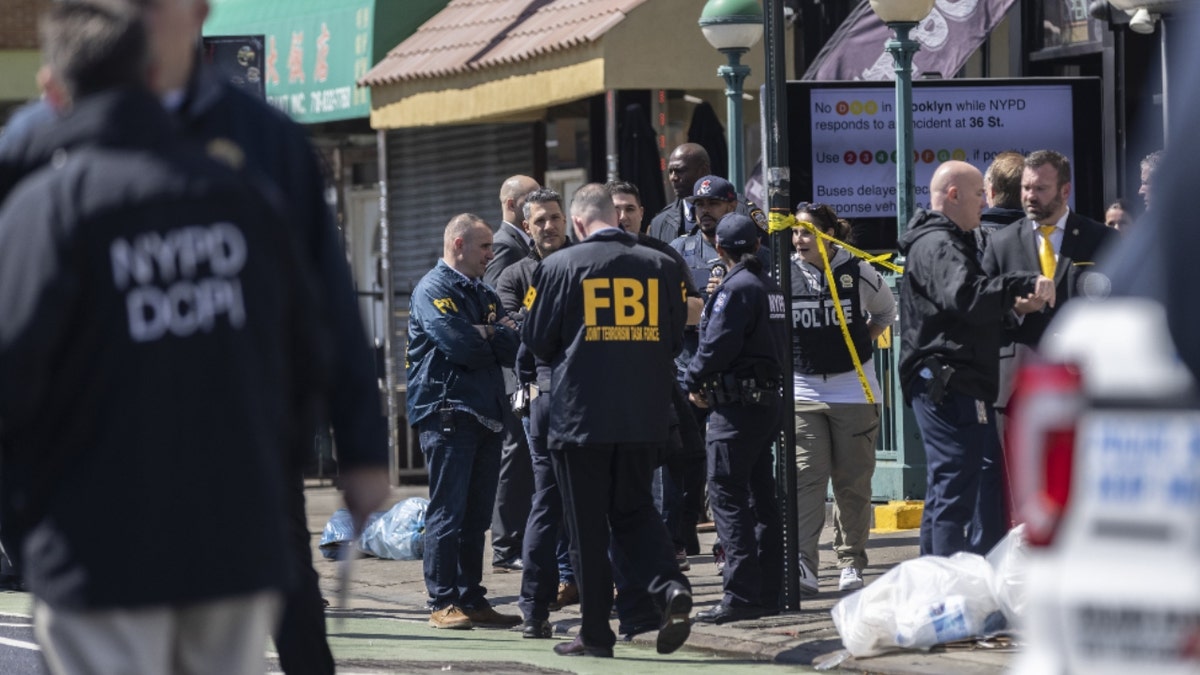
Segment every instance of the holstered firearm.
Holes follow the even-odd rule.
[[[927,370],[932,374],[931,378],[925,379],[926,383],[926,395],[934,405],[940,405],[946,394],[949,382],[955,371],[953,367],[945,363],[935,356],[928,356],[921,363],[922,369]]]

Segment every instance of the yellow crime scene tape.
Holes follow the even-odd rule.
[[[903,274],[903,267],[890,262],[891,254],[873,255],[839,240],[817,229],[813,223],[800,220],[790,213],[772,212],[769,217],[769,232],[773,234],[795,228],[803,227],[816,235],[819,239],[831,242],[854,256],[874,264],[878,264],[898,274]],[[838,317],[842,334],[845,341],[861,386],[868,404],[876,403],[860,359],[854,346],[829,262],[827,246],[819,246],[827,284],[830,290],[832,302]]]

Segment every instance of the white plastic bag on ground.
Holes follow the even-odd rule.
[[[984,634],[989,623],[988,617],[1000,610],[992,591],[994,572],[986,560],[977,554],[959,553],[950,557],[926,556],[903,562],[863,589],[844,598],[832,609],[832,618],[847,650],[855,657],[873,656],[900,648],[927,649],[935,645]]]
[[[423,538],[425,526],[425,516],[429,501],[420,497],[412,497],[395,505],[386,513],[365,528],[360,541],[360,548],[367,553],[380,558],[400,560],[416,560],[421,558],[423,553]]]
[[[324,558],[332,560],[339,558],[339,552],[342,547],[350,544],[353,537],[353,526],[351,516],[347,509],[343,508],[335,511],[323,529],[322,536],[319,544],[319,548]],[[382,512],[375,512],[368,517],[367,527],[376,520],[385,514]],[[357,543],[358,550],[363,550],[361,534]]]
[[[986,559],[993,569],[993,593],[1010,627],[1018,626],[1025,607],[1025,572],[1027,556],[1027,546],[1024,536],[1024,524],[1020,524],[1012,529],[988,554]]]

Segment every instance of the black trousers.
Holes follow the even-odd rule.
[[[492,536],[493,564],[521,559],[526,523],[531,509],[534,484],[532,464],[527,438],[519,417],[506,406],[504,421],[504,436],[502,444],[500,472],[491,526]]]
[[[611,543],[614,558],[629,564],[630,579],[651,579],[647,589],[661,611],[669,590],[679,587],[690,589],[688,581],[678,569],[671,540],[653,502],[651,481],[660,446],[643,444],[568,445],[552,451],[552,460],[563,496],[565,521],[571,538],[572,563],[581,595],[582,623],[579,634],[588,646],[611,647],[617,640],[608,623],[612,604],[613,576],[608,552]]]
[[[758,606],[778,610],[783,568],[782,525],[777,500],[771,444],[777,436],[779,414],[776,402],[771,405],[718,405],[711,414],[708,441],[708,482],[710,502],[718,534],[726,555],[723,604],[737,606]]]
[[[318,582],[318,576],[312,565],[311,538],[306,515],[302,469],[298,461],[289,468],[286,487],[288,539],[293,567],[292,584],[285,598],[282,616],[274,637],[281,668],[286,675],[330,675],[335,672],[334,661],[326,637],[324,605]]]

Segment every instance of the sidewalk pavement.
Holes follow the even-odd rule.
[[[827,527],[822,537],[820,568],[817,572],[821,590],[817,597],[801,600],[801,609],[758,620],[719,625],[695,624],[685,647],[723,653],[759,660],[810,666],[835,659],[842,645],[829,611],[843,595],[837,591],[838,572],[830,545],[833,530]],[[384,611],[395,618],[423,622],[429,620],[421,561],[396,561],[365,558],[354,563],[349,592],[349,606],[357,610]],[[953,645],[931,652],[905,652],[861,659],[848,658],[834,669],[844,672],[937,675],[991,675],[1006,672],[1016,650],[1010,646],[974,643],[967,645]],[[338,563],[324,559],[317,548],[322,530],[330,515],[342,505],[340,494],[334,488],[310,483],[306,496],[314,559],[324,596],[336,606],[338,594]],[[918,543],[916,529],[884,534],[873,533],[869,545],[870,566],[863,573],[867,585],[900,561],[917,557]],[[719,602],[722,593],[721,578],[716,575],[711,555],[691,556],[692,569],[687,574],[693,586],[695,612]],[[521,574],[492,572],[489,545],[486,549],[484,580],[490,602],[502,613],[521,614],[516,605]],[[581,620],[577,603],[550,615],[557,632],[575,633]],[[426,486],[402,486],[393,489],[390,505],[412,496],[428,497]],[[715,534],[701,533],[701,551],[710,551]],[[654,644],[655,632],[636,636],[634,641]],[[336,615],[336,607],[329,608],[330,616]]]

